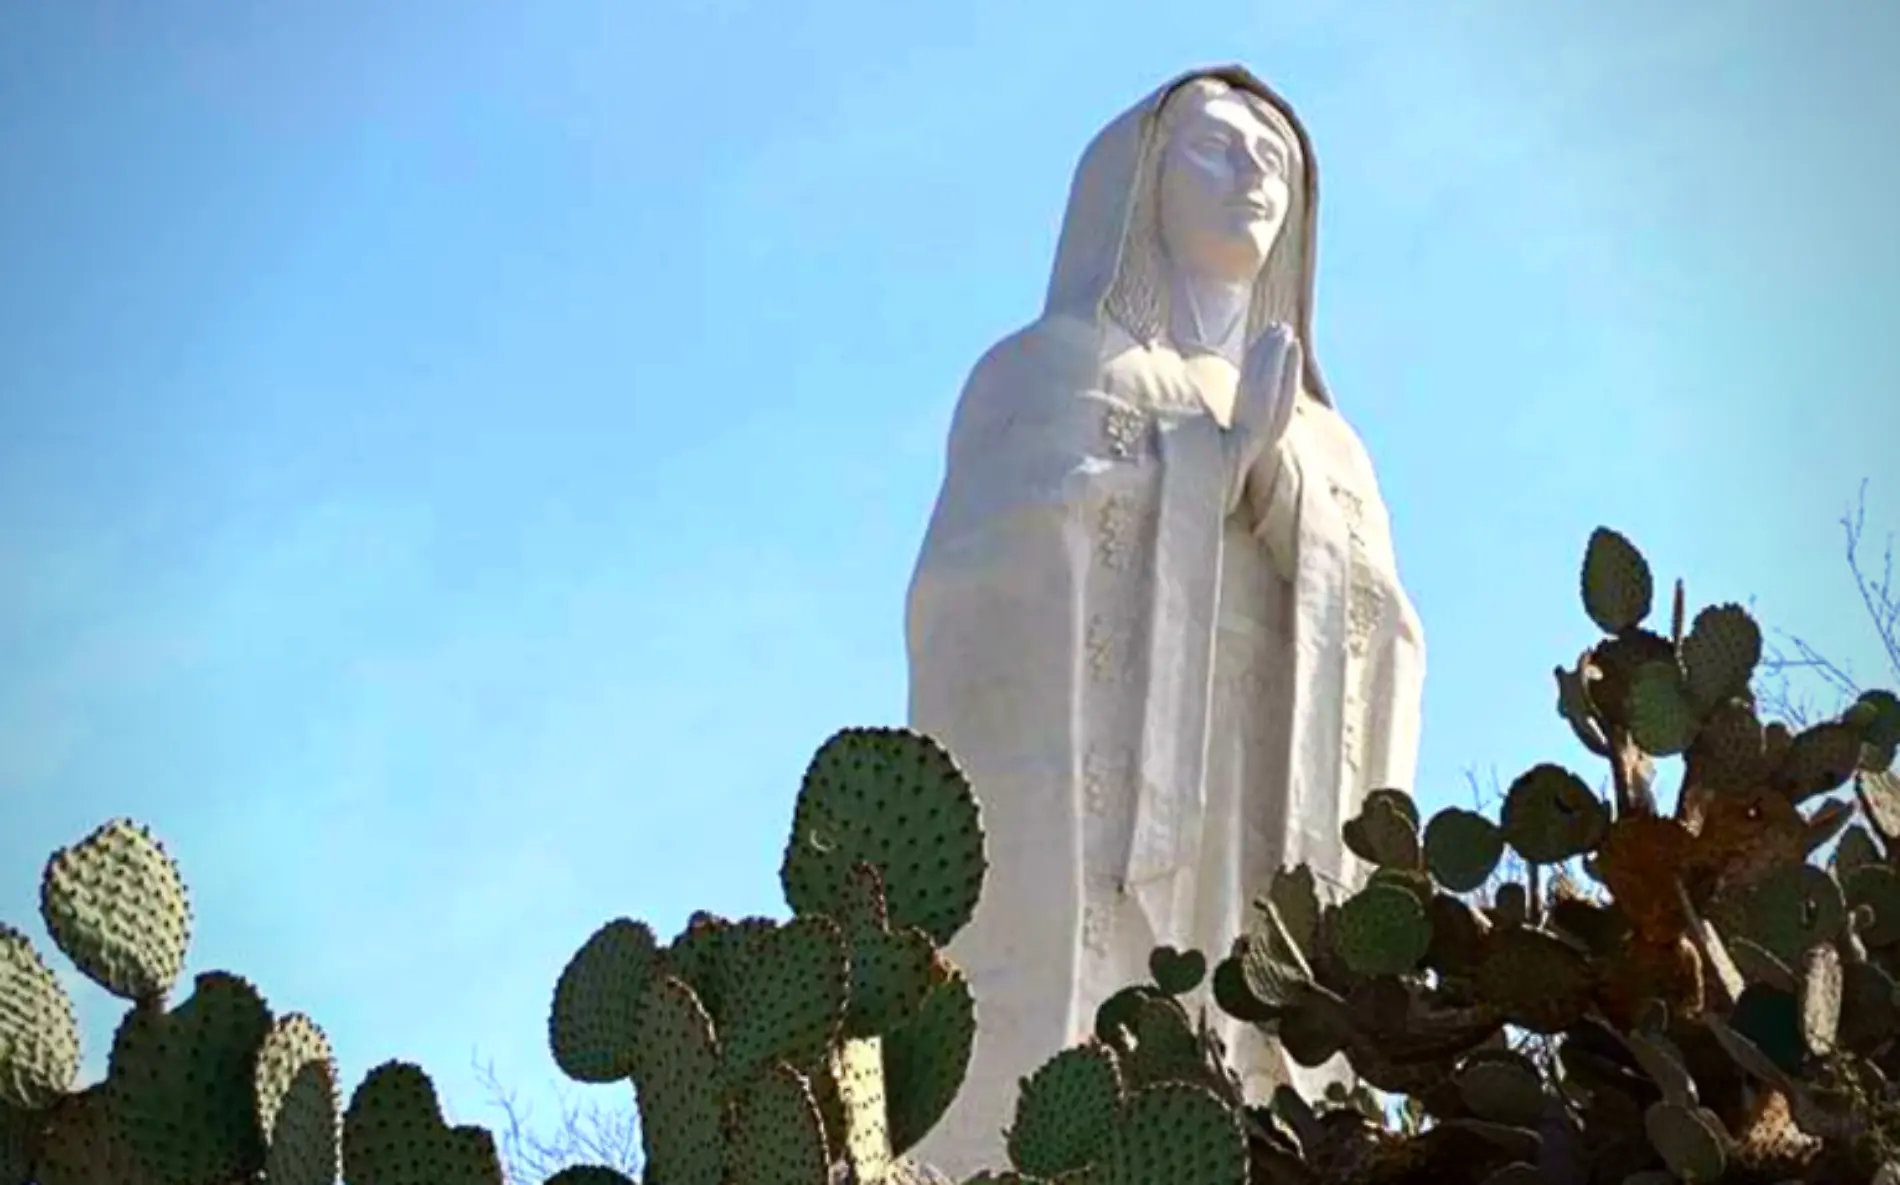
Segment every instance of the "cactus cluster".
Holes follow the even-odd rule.
[[[853,728],[825,742],[806,771],[780,873],[791,918],[727,920],[700,912],[664,947],[645,923],[616,918],[588,939],[558,978],[549,1019],[550,1047],[563,1073],[584,1083],[631,1082],[638,1103],[647,1176],[666,1185],[824,1185],[833,1180],[880,1182],[950,1107],[966,1073],[977,1023],[970,986],[939,950],[973,914],[987,866],[979,812],[968,782],[942,747],[912,732]],[[588,1170],[592,1185],[626,1181],[603,1167]]]
[[[1384,1182],[1466,1183],[1900,1182],[1900,904],[1900,698],[1871,691],[1840,716],[1797,731],[1759,718],[1749,687],[1762,652],[1761,631],[1741,606],[1715,606],[1687,621],[1679,584],[1667,633],[1648,628],[1656,589],[1648,562],[1625,537],[1600,529],[1591,537],[1580,580],[1585,611],[1604,636],[1557,677],[1559,711],[1586,750],[1607,762],[1605,794],[1560,764],[1537,764],[1511,783],[1495,816],[1453,807],[1424,820],[1411,797],[1394,789],[1370,793],[1341,838],[1371,871],[1344,900],[1325,900],[1308,868],[1283,869],[1257,903],[1255,921],[1211,973],[1214,1004],[1271,1035],[1294,1062],[1316,1067],[1342,1054],[1363,1087],[1405,1097],[1396,1126],[1352,1097],[1305,1102],[1282,1090],[1269,1107],[1236,1110],[1249,1132],[1255,1185]],[[1681,758],[1673,805],[1658,793],[1658,761]]]
[[[1649,628],[1656,588],[1648,563],[1628,539],[1602,529],[1591,538],[1579,583],[1600,640],[1556,674],[1558,711],[1585,750],[1605,761],[1604,791],[1560,764],[1537,764],[1512,781],[1495,815],[1455,807],[1425,817],[1408,793],[1370,793],[1341,837],[1369,872],[1342,897],[1304,865],[1280,870],[1225,954],[1158,948],[1148,976],[1100,1004],[1092,1036],[1024,1079],[1007,1136],[1008,1164],[966,1185],[1441,1185],[1900,1184],[1900,697],[1870,691],[1835,718],[1798,730],[1759,717],[1750,689],[1762,636],[1746,610],[1727,604],[1687,617],[1679,584],[1667,630]],[[554,1063],[577,1082],[630,1085],[639,1110],[648,1185],[878,1185],[931,1175],[905,1158],[956,1098],[979,1020],[968,983],[942,950],[972,916],[988,865],[976,794],[940,745],[904,729],[852,729],[821,746],[802,782],[780,873],[789,917],[728,920],[701,913],[663,945],[648,924],[620,917],[598,928],[558,974],[547,1024]],[[275,1013],[243,978],[203,972],[180,1003],[167,1002],[185,969],[192,916],[179,870],[146,829],[117,820],[51,857],[42,880],[41,915],[53,943],[87,979],[128,1002],[103,1081],[80,1089],[78,1025],[61,983],[25,933],[0,925],[0,1185],[334,1185],[503,1185],[489,1134],[445,1123],[428,1076],[402,1061],[377,1066],[342,1105],[330,1043],[307,1016]],[[1282,1085],[1267,1099],[1246,1097],[1202,1001],[1264,1034],[1301,1066],[1345,1062],[1357,1080],[1311,1100]],[[547,1185],[632,1185],[609,1166],[574,1166]],[[1659,761],[1681,759],[1673,801],[1658,793]]]
[[[330,1042],[312,1019],[299,1013],[275,1014],[251,982],[222,970],[198,974],[184,1000],[169,1002],[184,971],[192,923],[187,890],[174,861],[147,829],[123,819],[109,822],[50,858],[41,881],[40,913],[53,944],[88,979],[129,1005],[113,1039],[105,1078],[80,1088],[80,1039],[72,1002],[30,937],[0,924],[0,1185],[332,1185],[340,1170],[353,1185],[502,1185],[497,1151],[487,1132],[444,1125],[430,1081],[416,1067],[393,1061],[373,1070],[343,1107]]]

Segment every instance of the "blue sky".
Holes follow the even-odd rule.
[[[901,596],[935,489],[951,404],[974,357],[1037,310],[1073,159],[1094,129],[1165,77],[1191,64],[1242,59],[1288,92],[1316,135],[1325,184],[1318,353],[1377,461],[1431,649],[1422,796],[1461,799],[1464,773],[1574,756],[1552,711],[1550,669],[1589,640],[1573,587],[1582,540],[1598,521],[1625,528],[1698,599],[1755,597],[1770,622],[1872,662],[1840,563],[1836,518],[1868,475],[1873,521],[1900,526],[1900,478],[1892,477],[1900,240],[1893,221],[1900,5],[1840,0],[1530,5],[1481,0],[1243,4],[985,0],[938,6],[811,0],[284,0],[270,5],[61,2],[0,7],[0,817],[0,917],[30,924],[44,854],[116,813],[147,819],[169,840],[196,890],[196,966],[241,969],[281,1008],[312,1011],[336,1039],[350,1080],[388,1055],[430,1065],[460,1117],[488,1120],[468,1067],[477,1050],[534,1097],[554,1080],[542,1019],[555,974],[595,924],[626,913],[670,931],[696,906],[731,914],[777,910],[776,864],[803,762],[834,727],[902,719]],[[95,1056],[117,1012],[83,995]]]

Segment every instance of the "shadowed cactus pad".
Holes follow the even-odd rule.
[[[351,1185],[502,1185],[503,1174],[493,1139],[485,1130],[470,1126],[449,1127],[444,1120],[433,1083],[419,1067],[403,1062],[387,1062],[372,1070],[354,1092],[345,1115],[342,1154],[344,1178]]]
[[[1485,884],[1497,869],[1505,845],[1502,830],[1487,817],[1474,811],[1450,807],[1434,815],[1426,826],[1424,837],[1424,854],[1427,868],[1438,883],[1454,893],[1472,892]]]
[[[912,1017],[883,1037],[883,1060],[892,1154],[902,1155],[922,1140],[947,1112],[962,1087],[968,1068],[976,1032],[976,1009],[970,986],[961,973],[954,973],[932,990]]]
[[[919,1006],[934,983],[937,952],[928,935],[916,927],[895,932],[890,928],[882,877],[874,864],[858,864],[848,884],[848,903],[839,919],[850,949],[850,998],[846,1021],[846,1035],[856,1038],[877,1036],[898,1024]]]
[[[755,1078],[741,1095],[735,1108],[727,1166],[726,1185],[827,1185],[829,1165],[826,1137],[818,1105],[805,1078],[785,1065],[777,1065]]]
[[[1523,927],[1500,930],[1493,934],[1473,978],[1481,998],[1491,1001],[1509,1022],[1535,1033],[1558,1033],[1582,1018],[1591,1005],[1594,971],[1587,956],[1576,947],[1543,931]]]
[[[1729,905],[1717,919],[1728,920],[1728,928],[1749,939],[1790,967],[1798,966],[1808,949],[1838,937],[1847,919],[1846,901],[1840,887],[1826,871],[1810,864],[1794,864],[1776,870]]]
[[[324,1033],[306,1016],[294,1013],[275,1021],[257,1052],[253,1076],[256,1115],[265,1146],[264,1168],[267,1185],[331,1185],[339,1171],[341,1120],[336,1067],[330,1043]]]
[[[1718,1181],[1727,1169],[1727,1139],[1718,1119],[1708,1111],[1663,1102],[1651,1105],[1645,1116],[1645,1128],[1650,1140],[1669,1168],[1681,1180],[1690,1184]]]
[[[32,1110],[46,1108],[73,1087],[81,1059],[80,1038],[72,1003],[61,984],[24,934],[0,924],[0,1105]]]
[[[1590,535],[1581,574],[1581,589],[1584,608],[1591,619],[1605,634],[1617,634],[1642,624],[1652,609],[1654,584],[1650,566],[1638,549],[1624,536],[1607,528],[1598,528]]]
[[[1507,790],[1500,817],[1504,838],[1523,859],[1534,864],[1556,864],[1586,853],[1602,841],[1611,821],[1605,803],[1576,775],[1556,764],[1539,764],[1517,778]]]
[[[1671,756],[1684,752],[1694,740],[1699,720],[1697,707],[1676,662],[1648,662],[1637,668],[1630,683],[1628,705],[1630,736],[1643,751],[1659,756]]]
[[[1547,1100],[1543,1086],[1543,1078],[1536,1065],[1523,1055],[1509,1050],[1471,1056],[1455,1075],[1453,1081],[1462,1101],[1478,1119],[1522,1127],[1534,1127],[1543,1114]]]
[[[157,999],[168,992],[184,967],[192,921],[186,889],[175,863],[146,829],[122,818],[104,824],[75,845],[54,852],[42,876],[40,903],[43,920],[56,945],[84,975],[115,996],[129,1000]]]
[[[1238,1114],[1207,1089],[1183,1083],[1165,1083],[1143,1089],[1132,1096],[1115,1131],[1102,1180],[1114,1185],[1248,1185],[1247,1140]],[[1099,1177],[1092,1172],[1091,1183]]]
[[[272,1025],[268,1008],[249,982],[224,972],[198,975],[191,997],[169,1011],[128,1012],[114,1038],[107,1081],[112,1107],[128,1147],[147,1167],[159,1185],[192,1185],[235,1178],[261,1167],[264,1149],[256,1114],[256,1057]]]
[[[1706,708],[1746,693],[1763,653],[1762,632],[1750,614],[1739,605],[1729,604],[1707,608],[1698,613],[1681,646],[1681,657],[1687,691],[1698,706]]]
[[[1033,1176],[1052,1178],[1086,1168],[1097,1160],[1105,1148],[1125,1102],[1121,1076],[1114,1054],[1097,1043],[1063,1050],[1023,1082],[1008,1140],[1009,1157],[1017,1169]]]
[[[1430,947],[1432,931],[1425,907],[1413,891],[1387,884],[1372,884],[1342,903],[1333,921],[1333,946],[1346,966],[1358,974],[1371,976],[1403,974],[1415,968],[1423,959]]]
[[[550,1047],[557,1066],[569,1077],[584,1083],[607,1083],[631,1077],[636,1065],[639,1007],[652,977],[656,959],[656,942],[651,929],[645,924],[622,918],[609,922],[594,933],[566,965],[556,985],[548,1025]]]
[[[1198,950],[1181,951],[1171,946],[1162,946],[1151,952],[1149,963],[1150,974],[1158,990],[1169,996],[1184,996],[1198,989],[1206,979],[1208,973],[1207,958]]]
[[[676,1185],[720,1185],[725,1147],[721,1093],[721,1056],[711,1020],[690,988],[679,979],[668,977],[654,981],[642,1006],[639,1028],[640,1071],[636,1081],[647,1177]]]
[[[1380,868],[1410,869],[1418,866],[1420,858],[1419,816],[1409,797],[1397,791],[1381,790],[1368,794],[1357,816],[1347,822],[1342,832],[1343,841],[1354,855]]]
[[[722,1018],[720,1032],[726,1085],[733,1088],[773,1062],[783,1062],[807,1075],[821,1069],[842,1031],[849,989],[849,957],[841,929],[827,917],[798,917],[782,925],[749,936],[738,948],[739,960],[728,1017]]]
[[[1862,744],[1859,731],[1837,722],[1827,722],[1810,727],[1795,735],[1777,767],[1773,781],[1782,792],[1797,802],[1840,788],[1857,775],[1862,754]]]
[[[884,878],[890,926],[895,929],[920,928],[939,946],[945,946],[973,915],[988,864],[979,810],[966,777],[942,746],[920,734],[902,729],[852,729],[838,733],[820,748],[805,775],[780,876],[789,906],[800,914],[837,914],[843,906],[850,872],[861,861],[877,866]]]
[[[548,1178],[544,1185],[638,1185],[633,1179],[609,1167],[597,1165],[575,1165],[563,1169]]]
[[[39,1152],[36,1171],[38,1185],[156,1185],[156,1179],[146,1171],[124,1140],[103,1083],[63,1099],[44,1115],[48,1125]]]

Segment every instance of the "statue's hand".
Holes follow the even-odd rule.
[[[1300,383],[1303,355],[1299,341],[1289,326],[1275,322],[1251,344],[1244,358],[1236,394],[1235,426],[1250,435],[1253,451],[1269,447],[1283,436],[1291,419]]]

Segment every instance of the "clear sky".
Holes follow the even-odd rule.
[[[901,596],[940,473],[942,440],[959,383],[984,347],[1036,311],[1074,158],[1099,125],[1182,67],[1241,59],[1285,90],[1312,127],[1325,181],[1318,353],[1375,457],[1431,649],[1422,796],[1461,799],[1464,774],[1576,756],[1552,710],[1551,669],[1590,640],[1573,589],[1582,540],[1598,521],[1625,528],[1699,599],[1756,597],[1769,622],[1871,658],[1842,574],[1835,520],[1868,475],[1875,522],[1900,526],[1895,413],[1900,6],[1881,0],[1255,2],[764,0],[277,0],[272,4],[62,0],[0,7],[0,916],[31,928],[43,856],[116,813],[148,820],[169,840],[196,890],[196,967],[242,970],[281,1008],[311,1011],[337,1040],[350,1082],[388,1055],[427,1063],[462,1118],[488,1119],[468,1068],[477,1050],[533,1095],[553,1080],[543,1013],[562,962],[598,922],[629,913],[671,932],[695,906],[735,914],[779,909],[776,868],[803,762],[834,727],[902,720]],[[84,993],[95,1067],[116,1011]]]

